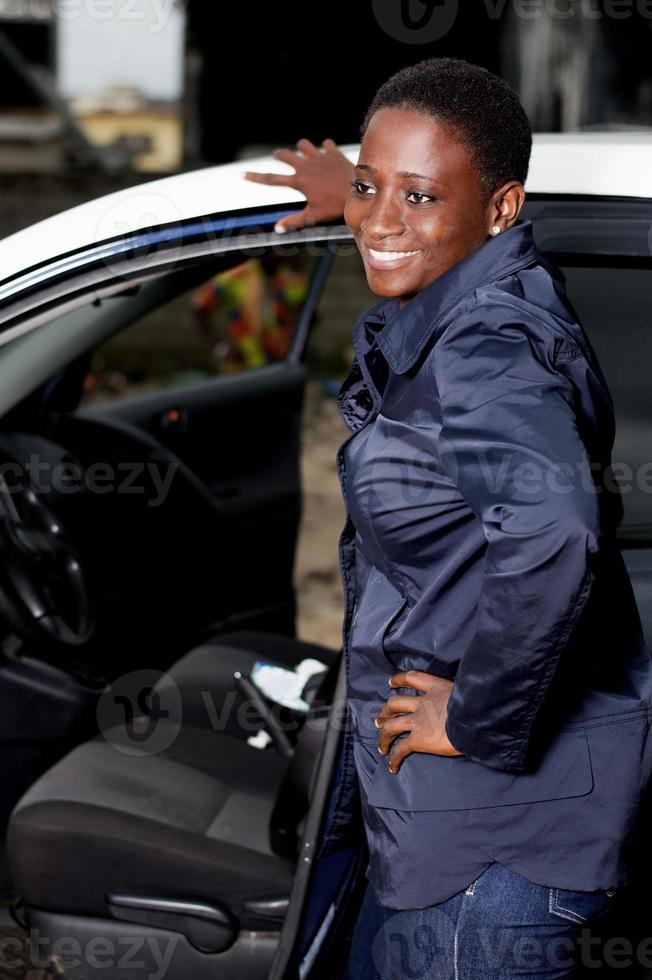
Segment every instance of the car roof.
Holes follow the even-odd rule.
[[[286,187],[273,187],[245,180],[242,175],[245,170],[263,172],[292,173],[292,168],[269,155],[196,170],[140,184],[91,201],[48,218],[0,241],[0,284],[28,269],[34,268],[66,255],[141,231],[168,226],[216,215],[253,215],[265,209],[267,224],[292,210],[298,210],[305,199],[301,193]],[[528,194],[600,196],[652,199],[652,132],[631,130],[614,132],[546,133],[534,134],[532,154],[526,188]],[[348,144],[340,147],[352,162],[357,162],[360,144]]]

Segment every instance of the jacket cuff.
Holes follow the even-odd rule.
[[[526,749],[517,746],[497,747],[493,744],[487,742],[486,736],[478,736],[474,731],[463,724],[447,715],[445,722],[445,728],[446,734],[453,747],[471,760],[498,770],[519,773],[527,771]]]

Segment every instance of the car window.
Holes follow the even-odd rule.
[[[81,405],[90,405],[179,385],[187,385],[221,375],[245,371],[285,358],[307,295],[313,258],[303,249],[296,248],[296,254],[270,251],[243,261],[208,278],[204,282],[137,320],[95,350],[85,380]]]
[[[630,536],[652,537],[652,387],[650,380],[652,369],[652,270],[647,268],[597,267],[587,266],[563,267],[568,294],[596,353],[611,392],[616,413],[616,437],[612,456],[614,477],[621,490],[624,512],[621,528]]]

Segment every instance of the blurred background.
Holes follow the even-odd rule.
[[[458,56],[484,66],[505,77],[519,93],[535,131],[647,128],[652,125],[652,0],[356,0],[355,4],[334,0],[323,6],[296,2],[232,4],[195,0],[0,0],[0,237],[101,194],[158,177],[264,153],[307,136],[317,143],[329,136],[339,143],[357,142],[361,117],[379,85],[397,69],[430,56]],[[346,435],[334,398],[351,356],[350,335],[356,315],[372,301],[357,256],[337,263],[340,302],[322,310],[310,356],[304,432],[304,516],[296,570],[300,635],[336,646],[340,643],[341,599],[336,540],[344,520],[334,454]],[[102,351],[88,380],[88,401],[120,396],[138,386],[178,382],[196,374],[252,365],[234,363],[222,341],[200,351],[197,317],[207,337],[216,297],[225,304],[222,282],[122,334]],[[283,285],[285,301],[301,281],[288,275]]]
[[[278,4],[226,4],[195,0],[0,0],[0,168],[4,185],[0,208],[1,236],[53,212],[126,183],[247,156],[270,147],[294,144],[300,136],[356,143],[362,115],[379,84],[400,67],[433,54],[463,57],[502,74],[518,91],[535,130],[640,127],[652,125],[652,2],[648,0],[464,0],[357,0],[356,5],[330,0],[321,17],[318,5],[293,2]]]

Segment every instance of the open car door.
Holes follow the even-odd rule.
[[[85,467],[104,465],[139,484],[75,510],[87,540],[87,552],[103,603],[100,613],[110,633],[124,640],[129,625],[129,647],[153,646],[169,661],[197,641],[222,629],[253,628],[294,636],[295,604],[292,575],[301,504],[299,455],[305,370],[301,359],[334,254],[327,241],[337,240],[337,229],[311,229],[282,244],[267,232],[234,236],[233,221],[227,238],[199,243],[180,234],[170,251],[141,254],[133,247],[108,262],[69,264],[63,280],[44,275],[40,291],[16,292],[0,311],[0,344],[12,339],[1,355],[20,364],[37,356],[42,366],[31,373],[37,383],[10,412],[6,424],[16,429],[37,410],[47,422],[47,435],[69,448]],[[102,393],[103,379],[131,373],[136,380],[123,391]],[[196,361],[180,370],[174,342],[182,334]],[[149,376],[145,364],[153,353],[164,366],[173,364],[164,381]],[[128,366],[110,362],[116,351]],[[93,520],[87,509],[101,504]]]

